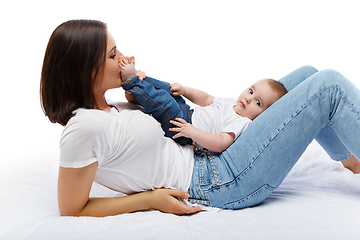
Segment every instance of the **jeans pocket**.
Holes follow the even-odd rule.
[[[265,184],[259,188],[255,191],[243,198],[239,200],[232,202],[226,204],[226,207],[230,209],[239,209],[257,205],[259,204],[266,199],[268,195],[272,193],[275,189],[275,188],[267,184]]]
[[[200,186],[204,186],[208,185],[212,183],[210,171],[208,167],[208,162],[204,159],[202,160],[201,160],[199,168],[199,180]]]

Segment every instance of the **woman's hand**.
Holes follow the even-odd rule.
[[[151,207],[165,213],[170,213],[178,215],[184,215],[193,214],[198,212],[201,211],[201,207],[190,207],[180,201],[179,199],[187,199],[189,196],[189,194],[185,192],[179,190],[169,189],[157,189],[153,191],[149,194],[152,194],[151,199]]]

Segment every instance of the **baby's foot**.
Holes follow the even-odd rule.
[[[128,57],[127,55],[126,59],[127,58],[129,64],[134,64],[135,66],[135,60],[134,56]]]
[[[133,62],[129,62],[131,61],[127,56],[126,58],[120,59],[119,62],[119,66],[121,70],[120,74],[121,76],[121,81],[123,82],[127,80],[135,74],[136,70]]]

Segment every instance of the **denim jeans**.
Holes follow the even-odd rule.
[[[197,203],[227,209],[238,209],[259,204],[274,190],[278,187],[295,164],[310,143],[315,138],[334,160],[343,160],[353,155],[360,160],[360,91],[349,81],[345,77],[333,70],[326,70],[318,72],[313,67],[305,66],[291,73],[280,80],[289,91],[285,96],[281,98],[255,119],[235,141],[231,146],[222,153],[204,152],[195,155],[192,181],[188,191],[190,195],[190,202]]]
[[[136,99],[143,108],[146,113],[150,114],[159,122],[167,137],[173,137],[177,132],[170,131],[169,128],[176,127],[168,121],[178,118],[181,118],[191,124],[191,118],[193,111],[181,96],[172,96],[169,83],[157,80],[153,78],[147,77],[142,81],[137,77],[135,76],[130,79],[122,83],[123,89],[131,92]],[[182,145],[192,144],[192,140],[184,137],[180,137],[173,140]]]

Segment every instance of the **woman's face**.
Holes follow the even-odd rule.
[[[109,89],[121,87],[120,69],[119,64],[119,59],[123,59],[124,55],[116,49],[115,41],[111,34],[107,31],[107,43],[106,58],[104,66],[100,71],[100,73],[95,80],[95,83],[93,87],[93,91],[95,95],[101,94],[103,95]]]

